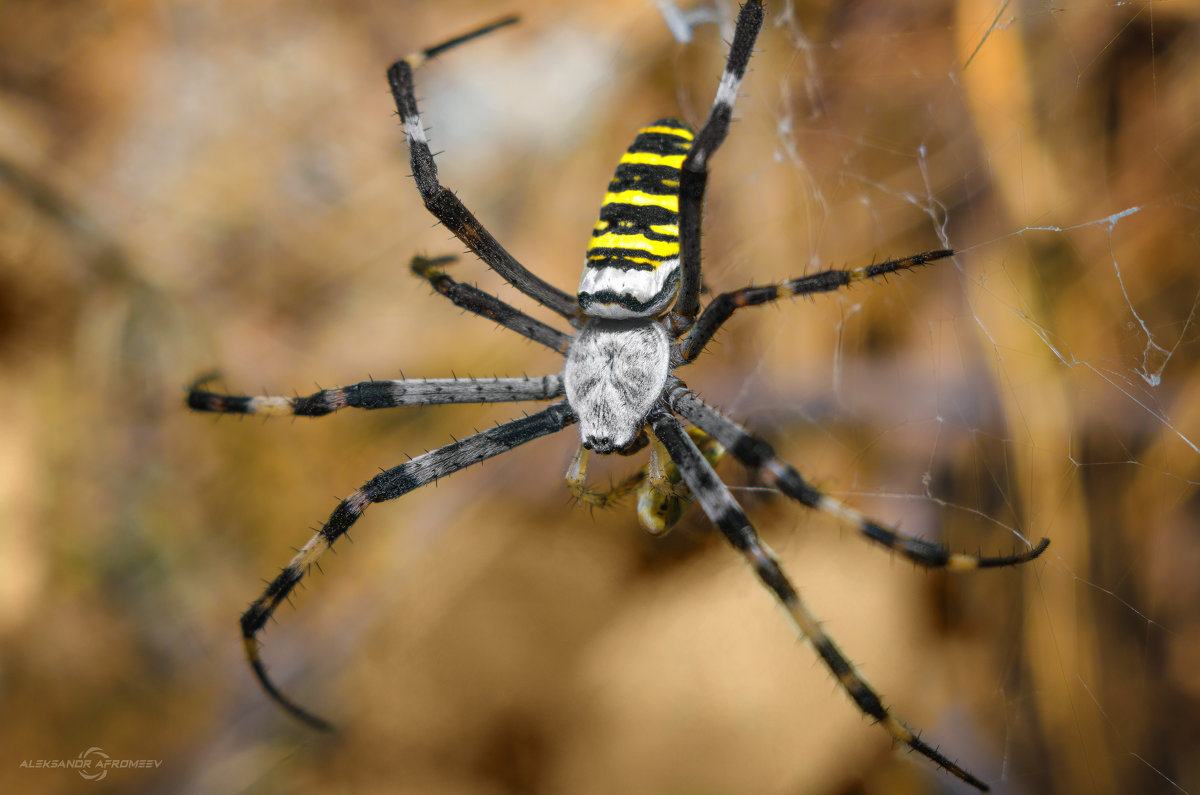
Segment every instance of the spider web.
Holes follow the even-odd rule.
[[[946,245],[960,251],[954,263],[770,317],[731,345],[761,356],[729,398],[780,437],[801,421],[842,455],[821,456],[806,442],[791,455],[841,497],[957,548],[1005,549],[1049,536],[1051,550],[1020,587],[989,574],[939,587],[949,659],[922,662],[932,680],[949,675],[950,705],[925,736],[971,738],[960,709],[1002,711],[1002,754],[978,763],[1001,791],[1195,791],[1200,781],[1186,751],[1193,726],[1173,709],[1148,718],[1143,705],[1194,698],[1196,679],[1187,672],[1195,592],[1183,561],[1194,562],[1195,493],[1199,434],[1193,393],[1200,284],[1190,272],[1196,245],[1196,164],[1188,146],[1195,129],[1193,18],[1159,4],[1098,4],[1062,9],[997,3],[955,8],[853,6],[839,17],[796,8],[773,33],[793,42],[790,67],[767,78],[760,58],[741,129],[773,121],[776,141],[740,198],[709,199],[713,216],[765,190],[768,168],[786,184],[783,196],[806,209],[810,227],[798,233],[760,207],[761,238],[709,239],[709,259],[731,263],[720,281],[765,280],[762,262],[776,271],[788,247],[806,254],[808,270]],[[995,632],[992,660],[963,653],[957,642]],[[869,672],[890,664],[891,649],[867,663]],[[974,762],[969,741],[954,751]],[[976,695],[963,695],[970,678],[978,679]]]
[[[375,377],[539,374],[559,369],[560,358],[449,306],[406,272],[409,256],[460,251],[419,206],[383,74],[397,55],[514,10],[523,22],[440,57],[417,73],[418,95],[443,178],[516,256],[549,282],[572,288],[606,180],[637,128],[666,114],[701,122],[721,71],[730,4],[714,3],[718,25],[663,18],[664,2],[346,3],[331,4],[8,4],[0,18],[0,387],[5,554],[0,561],[0,625],[7,666],[0,696],[21,721],[0,731],[0,790],[65,788],[59,772],[17,766],[38,754],[67,760],[96,745],[115,758],[161,758],[173,791],[318,790],[333,780],[422,791],[733,792],[958,791],[956,782],[888,745],[780,620],[768,597],[694,508],[671,537],[645,539],[628,508],[588,515],[561,488],[574,440],[568,432],[375,508],[265,635],[264,658],[286,691],[347,729],[335,748],[293,730],[245,673],[234,618],[336,502],[381,468],[518,414],[512,405],[342,414],[315,422],[209,422],[179,409],[180,385],[216,365],[231,392],[288,394]],[[1200,792],[1195,701],[1200,697],[1197,360],[1199,25],[1191,3],[778,3],[770,7],[730,138],[713,160],[703,245],[708,293],[946,246],[954,259],[842,293],[739,312],[684,378],[830,492],[882,522],[959,549],[998,555],[1050,537],[1047,554],[1025,568],[949,576],[919,572],[766,490],[731,461],[719,468],[828,629],[899,716],[1000,792]],[[553,322],[468,257],[451,273]],[[163,786],[149,771],[128,770],[118,787]],[[596,462],[599,478],[627,473],[634,462]]]
[[[741,493],[759,508],[758,521],[832,628],[885,694],[910,692],[896,708],[1002,791],[1196,791],[1186,741],[1192,726],[1178,715],[1148,722],[1142,705],[1193,697],[1189,571],[1199,429],[1192,405],[1199,283],[1186,267],[1196,255],[1192,18],[1168,6],[1115,4],[1058,9],[997,4],[966,7],[855,5],[830,10],[786,6],[763,36],[731,140],[714,161],[705,244],[706,280],[713,291],[943,246],[960,251],[954,262],[802,305],[743,313],[686,379],[763,434],[805,472],[870,514],[958,549],[1004,551],[1049,537],[1051,550],[1031,571],[954,578],[893,576],[897,567],[816,537],[822,521],[787,510],[748,483]],[[728,730],[707,738],[712,765],[692,774],[771,769],[785,791],[797,785],[762,750],[764,732],[812,748],[813,734],[788,734],[803,695],[781,695],[777,677],[757,701],[744,680],[725,681],[715,671],[678,680],[667,675],[614,688],[607,708],[620,717],[607,739],[645,782],[650,769],[675,782],[679,769],[654,741],[687,713],[700,681]],[[687,119],[702,120],[711,90],[705,79],[724,54],[716,37],[698,35],[644,72],[660,76]],[[729,622],[705,628],[722,638],[753,609],[726,601],[729,582],[700,579],[684,597],[677,581],[654,593],[695,620],[696,613],[726,609]],[[685,645],[666,609],[661,623],[634,617],[605,662],[659,639],[663,649]],[[901,599],[937,618],[893,633],[877,627]],[[809,728],[832,739],[831,768],[844,764],[847,744],[819,701],[823,721]],[[765,641],[739,662],[758,671],[773,669]],[[606,87],[619,104],[646,84]],[[666,701],[661,722],[647,718],[645,703]],[[798,700],[765,719],[765,702]],[[873,645],[852,635],[863,623],[874,630]]]

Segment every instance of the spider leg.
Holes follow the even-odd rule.
[[[565,355],[570,342],[571,337],[544,323],[535,319],[495,297],[472,286],[453,280],[438,267],[458,258],[451,255],[436,258],[414,257],[410,266],[413,273],[429,282],[435,291],[446,297],[458,307],[489,319],[529,339]]]
[[[760,580],[784,607],[798,632],[810,642],[843,689],[861,711],[882,725],[894,738],[979,790],[988,791],[987,785],[922,740],[905,724],[891,715],[877,694],[823,629],[782,570],[773,553],[759,538],[739,505],[683,429],[674,416],[660,409],[649,418],[654,435],[661,441],[709,518],[744,557]]]
[[[899,271],[906,270],[954,255],[952,250],[936,250],[854,269],[831,269],[771,285],[752,286],[719,295],[708,304],[685,339],[680,344],[684,362],[692,362],[729,317],[739,308],[764,304],[782,298],[834,291],[861,280],[875,278]]]
[[[426,208],[476,255],[518,290],[561,315],[575,326],[582,326],[582,316],[574,298],[533,274],[512,257],[450,190],[439,183],[437,169],[419,114],[414,89],[413,70],[428,60],[457,45],[517,21],[517,17],[509,17],[427,49],[409,55],[392,65],[388,71],[388,78],[409,147],[413,174]]]
[[[753,51],[753,46],[764,20],[765,12],[761,0],[750,0],[739,10],[734,36],[723,75],[708,119],[695,137],[681,168],[679,200],[679,213],[681,256],[681,280],[679,294],[669,316],[670,324],[676,335],[680,335],[690,328],[699,311],[699,297],[701,278],[700,241],[702,208],[708,173],[708,161],[723,142],[730,128],[733,106]]]
[[[769,444],[752,436],[742,427],[705,403],[676,378],[668,387],[666,400],[670,408],[711,435],[745,466],[755,470],[763,481],[806,506],[829,513],[857,530],[866,539],[894,551],[923,567],[960,571],[1018,565],[1037,558],[1050,544],[1045,537],[1025,552],[998,556],[981,556],[948,551],[944,546],[884,527],[808,483],[791,465],[777,456]]]
[[[463,403],[476,404],[533,400],[550,400],[563,394],[562,378],[557,374],[551,374],[538,378],[475,378],[372,380],[345,387],[322,390],[307,396],[290,398],[279,396],[238,396],[212,392],[200,388],[214,376],[205,376],[190,385],[187,400],[188,407],[196,411],[222,413],[321,417],[345,407],[369,409]]]
[[[637,492],[637,514],[642,525],[651,535],[662,536],[672,529],[695,499],[666,451],[657,439],[651,438],[649,463],[605,490],[597,490],[587,486],[587,461],[591,451],[580,445],[566,475],[568,490],[578,501],[596,507],[605,508],[615,505],[635,491]],[[711,465],[716,466],[725,453],[725,448],[713,438],[697,427],[690,427],[688,434]]]
[[[637,513],[641,523],[653,536],[665,535],[677,524],[688,507],[694,502],[695,498],[688,486],[683,481],[680,472],[659,440],[652,438],[650,463],[647,480],[638,491]],[[721,444],[697,427],[687,428],[688,434],[709,464],[715,467],[724,455],[725,449]]]
[[[597,490],[587,485],[587,461],[591,451],[580,445],[568,469],[565,478],[569,491],[576,500],[585,504],[604,509],[617,504],[641,486],[646,479],[647,472],[644,466],[607,489]]]
[[[301,707],[281,692],[269,677],[261,658],[257,636],[278,606],[289,595],[311,566],[316,564],[323,553],[345,534],[370,504],[394,499],[440,478],[539,438],[559,431],[577,420],[567,403],[561,402],[535,414],[511,421],[424,454],[377,475],[340,503],[320,531],[302,548],[243,615],[240,622],[247,659],[257,679],[271,698],[295,717],[317,729],[332,730],[332,725]]]

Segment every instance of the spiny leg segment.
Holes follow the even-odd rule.
[[[771,285],[752,286],[719,295],[707,305],[690,332],[680,345],[684,361],[691,362],[697,357],[718,330],[739,308],[764,304],[782,298],[834,291],[858,281],[877,278],[896,272],[910,269],[954,255],[953,250],[935,250],[854,269],[831,269]]]
[[[695,498],[675,464],[659,440],[651,437],[651,454],[646,484],[639,490],[637,512],[642,525],[653,535],[664,535],[678,523],[686,509],[694,502]],[[710,465],[714,468],[725,455],[725,447],[698,427],[687,428],[688,435]]]
[[[665,447],[707,515],[748,562],[760,580],[778,600],[787,612],[801,636],[808,639],[843,689],[864,713],[880,723],[896,739],[981,791],[990,789],[985,783],[923,741],[906,725],[891,715],[876,692],[855,669],[849,660],[822,628],[782,570],[773,553],[759,538],[739,505],[674,417],[664,410],[659,410],[649,418],[653,432]]]
[[[440,266],[455,261],[457,257],[449,255],[435,258],[414,257],[410,266],[414,274],[430,283],[434,290],[447,298],[458,307],[494,321],[498,324],[564,355],[570,343],[571,337],[515,308],[495,297],[473,286],[458,282],[446,275]]]
[[[595,489],[587,484],[587,462],[591,452],[580,444],[565,476],[568,490],[575,499],[584,504],[603,509],[617,505],[631,494],[638,490],[646,480],[647,470],[643,467],[605,489]]]
[[[618,504],[632,493],[637,492],[637,511],[640,522],[652,535],[663,535],[674,527],[695,498],[682,479],[678,470],[658,440],[651,438],[649,463],[606,489],[598,490],[587,485],[587,462],[590,451],[580,445],[566,475],[568,490],[578,501],[594,507],[607,508]],[[687,432],[709,463],[715,467],[726,452],[724,446],[698,427],[690,427]]]
[[[727,136],[731,123],[733,106],[752,54],[754,45],[764,20],[765,12],[761,0],[750,0],[739,10],[734,37],[723,74],[709,117],[696,136],[682,165],[679,204],[681,251],[681,281],[679,295],[670,314],[670,326],[678,336],[691,327],[699,310],[699,297],[701,281],[701,258],[700,241],[702,208],[708,173],[708,162]]]
[[[582,317],[575,299],[529,271],[512,257],[450,190],[440,184],[436,165],[420,118],[414,90],[413,71],[426,61],[453,47],[516,22],[518,17],[508,17],[408,56],[392,65],[388,71],[388,78],[409,147],[413,175],[426,208],[476,255],[518,290],[561,315],[575,326],[582,326]]]
[[[323,527],[295,556],[243,615],[240,622],[247,659],[262,687],[280,706],[305,723],[320,730],[332,730],[331,724],[301,707],[280,691],[268,675],[260,654],[257,636],[278,606],[290,594],[306,573],[335,542],[345,534],[370,504],[395,499],[415,489],[474,464],[509,451],[532,440],[560,431],[577,420],[569,407],[564,401],[532,415],[503,424],[424,454],[377,475],[339,504]]]
[[[240,396],[211,392],[201,388],[214,377],[207,376],[193,383],[189,388],[187,403],[192,410],[206,412],[261,415],[288,415],[310,417],[324,416],[346,407],[369,409],[463,403],[477,404],[555,399],[563,394],[562,378],[555,373],[538,378],[466,378],[371,380],[349,386],[323,390],[310,395],[290,398],[281,396]]]
[[[679,379],[671,377],[664,400],[671,409],[712,436],[744,465],[755,471],[763,482],[808,507],[826,512],[858,531],[861,536],[926,568],[943,568],[954,571],[962,571],[1018,565],[1037,558],[1049,545],[1049,540],[1043,537],[1037,545],[1021,553],[987,557],[950,551],[941,545],[887,528],[811,485],[790,464],[778,457],[768,443],[754,437],[738,424],[706,404]]]

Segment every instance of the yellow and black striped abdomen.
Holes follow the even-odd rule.
[[[665,311],[678,291],[680,271],[679,254],[679,190],[681,166],[694,137],[687,125],[673,119],[664,119],[642,129],[621,159],[604,200],[588,249],[578,294],[579,303],[586,315],[609,318],[653,317]]]

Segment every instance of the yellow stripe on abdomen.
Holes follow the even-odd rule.
[[[679,170],[686,155],[682,154],[676,155],[663,155],[647,152],[627,152],[620,160],[620,164],[637,164],[665,166]]]
[[[693,132],[681,123],[667,118],[642,129],[622,157],[607,191],[588,248],[578,296],[582,310],[589,315],[614,318],[655,316],[665,311],[677,291],[679,276],[679,231],[678,220],[681,167],[693,140]]]
[[[600,249],[610,250],[615,249],[646,253],[665,259],[679,255],[679,244],[678,239],[664,240],[652,240],[643,235],[635,234],[623,234],[609,233],[594,238],[589,248],[589,259],[595,256],[607,256]]]
[[[617,204],[622,204],[640,207],[647,206],[656,206],[678,214],[678,194],[658,195],[639,190],[628,190],[617,193],[606,193],[602,207]]]

